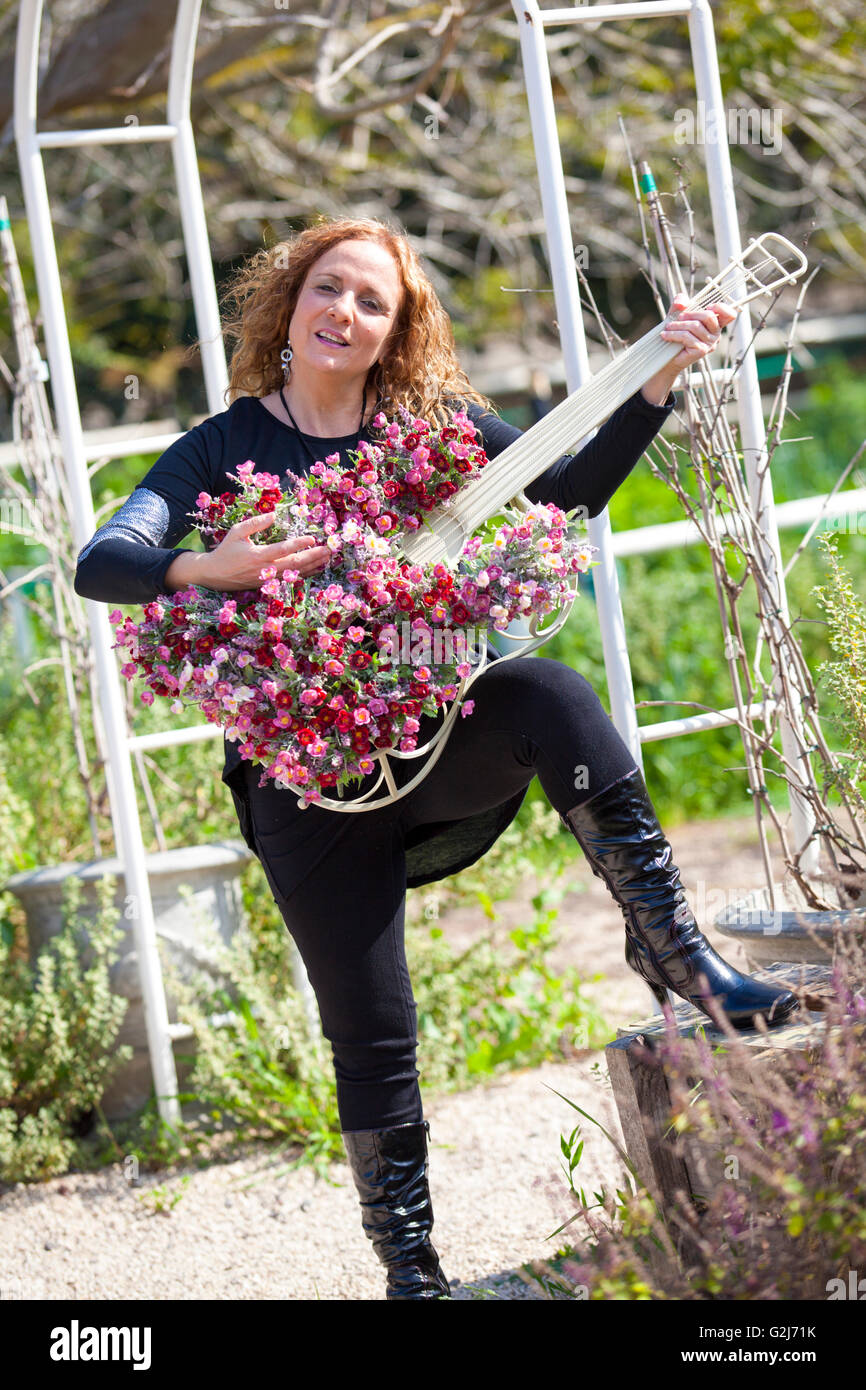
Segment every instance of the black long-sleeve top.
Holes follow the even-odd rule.
[[[189,515],[202,491],[214,496],[238,488],[226,474],[251,458],[259,471],[306,476],[312,462],[293,428],[275,417],[257,397],[238,398],[225,412],[209,417],[180,437],[159,457],[118,511],[98,529],[78,555],[74,586],[79,596],[112,604],[144,604],[165,592],[165,575],[176,556],[191,549],[179,544],[193,530]],[[599,514],[635,465],[675,406],[673,394],[662,406],[652,405],[638,392],[615,411],[590,442],[576,454],[562,456],[524,490],[531,502],[555,504],[565,511],[585,506],[590,518]],[[488,850],[514,817],[524,797],[523,791],[502,805],[464,819],[419,829],[407,844],[407,885],[412,887],[443,878],[471,864]],[[354,817],[312,807],[302,811],[288,790],[297,812],[293,843],[299,883],[338,834],[346,834]],[[245,840],[257,854],[243,779],[243,761],[236,746],[225,738],[223,780],[231,790]],[[497,457],[522,431],[472,403],[466,411],[480,431],[488,458]],[[343,464],[361,439],[373,440],[366,428],[349,436],[316,439],[319,457],[339,452]]]

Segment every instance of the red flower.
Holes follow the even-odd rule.
[[[187,623],[187,614],[185,609],[181,606],[177,606],[171,609],[171,616],[173,621],[179,625]]]
[[[299,743],[303,746],[308,746],[315,740],[317,736],[315,731],[305,726],[300,729],[296,736]]]
[[[256,649],[255,654],[255,658],[259,665],[269,667],[273,665],[274,659],[272,650],[268,646],[263,646]]]
[[[460,625],[466,623],[470,616],[469,611],[462,602],[456,602],[451,609],[451,618],[454,623]]]
[[[411,595],[405,592],[398,592],[396,599],[396,606],[403,611],[411,611],[414,607],[414,601]]]
[[[194,646],[196,652],[207,655],[211,652],[214,646],[214,638],[209,635],[205,635],[196,639]]]
[[[356,651],[350,658],[349,663],[352,668],[356,670],[362,670],[367,668],[370,664],[371,658],[368,653],[361,651]]]
[[[403,441],[403,446],[406,450],[410,451],[416,448],[420,442],[420,438],[418,434],[414,433],[405,434]]]
[[[336,610],[332,610],[327,616],[324,621],[325,625],[332,629],[336,629],[340,627],[342,620],[342,615]]]
[[[350,712],[344,709],[338,712],[336,718],[336,726],[339,732],[347,732],[354,727],[354,720]]]

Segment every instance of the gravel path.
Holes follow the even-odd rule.
[[[384,1297],[384,1275],[360,1227],[357,1199],[346,1166],[334,1165],[332,1184],[305,1170],[289,1171],[273,1147],[261,1145],[239,1158],[142,1175],[140,1188],[129,1185],[119,1164],[95,1174],[72,1174],[40,1184],[20,1184],[0,1194],[0,1297],[63,1299],[369,1300]],[[561,1241],[546,1238],[574,1212],[560,1160],[559,1139],[580,1118],[550,1087],[581,1106],[619,1137],[619,1125],[601,1054],[587,1052],[574,1060],[503,1075],[470,1091],[426,1100],[431,1130],[430,1180],[435,1216],[434,1241],[457,1298],[543,1299],[539,1286],[520,1274],[521,1265],[553,1255]],[[587,977],[602,970],[606,978],[588,987],[613,1025],[647,1015],[649,994],[623,963],[622,919],[579,855],[559,914],[564,937],[556,959],[578,965]],[[763,882],[753,820],[747,819],[683,827],[670,837],[698,920],[702,901],[718,906],[718,891],[738,896]],[[588,1191],[620,1184],[620,1160],[596,1127],[584,1124],[585,1151],[576,1178]],[[463,910],[443,916],[440,924],[456,945],[479,931],[479,913]],[[530,918],[531,884],[524,895],[502,905],[501,931]],[[140,1197],[156,1186],[182,1195],[170,1214],[155,1213]],[[744,962],[717,934],[713,943],[736,965]]]
[[[1,1199],[3,1238],[0,1254],[0,1297],[116,1300],[185,1299],[371,1300],[384,1297],[384,1275],[360,1227],[359,1208],[347,1167],[333,1166],[334,1186],[305,1168],[289,1172],[273,1147],[258,1146],[239,1160],[142,1176],[140,1188],[128,1185],[119,1164],[96,1174],[72,1174],[37,1185],[19,1184]],[[560,1133],[572,1129],[574,1112],[546,1087],[555,1087],[609,1124],[612,1117],[610,1091],[591,1076],[592,1057],[509,1075],[471,1091],[442,1097],[426,1106],[431,1129],[430,1180],[435,1217],[434,1240],[456,1297],[543,1298],[516,1273],[521,1264],[555,1252],[558,1243],[544,1238],[572,1214],[567,1183],[558,1166]],[[586,1180],[617,1176],[605,1139],[587,1133]],[[155,1213],[139,1197],[155,1186],[183,1195],[170,1214]]]

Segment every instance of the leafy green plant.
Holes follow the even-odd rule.
[[[116,1040],[128,1003],[111,992],[109,974],[119,936],[112,878],[104,878],[98,885],[98,912],[94,920],[86,920],[79,912],[82,890],[79,880],[71,877],[64,886],[63,928],[40,952],[32,967],[9,923],[4,921],[0,939],[0,1179],[9,1182],[43,1179],[66,1171],[77,1144],[69,1128],[76,1115],[98,1103],[111,1076],[133,1053],[128,1046],[116,1047]]]
[[[138,1195],[138,1200],[151,1208],[151,1214],[169,1215],[181,1200],[190,1181],[190,1176],[186,1175],[181,1179],[180,1190],[172,1193],[166,1185],[156,1186]]]
[[[196,970],[183,980],[165,952],[164,969],[168,988],[178,1001],[178,1017],[194,1029],[196,1051],[192,1070],[186,1084],[188,1094],[210,1110],[212,1118],[243,1126],[247,1136],[274,1137],[302,1146],[300,1159],[325,1172],[329,1161],[342,1155],[332,1067],[324,1045],[311,1028],[300,993],[286,983],[291,977],[287,935],[283,947],[279,983],[275,987],[272,954],[265,969],[259,968],[253,934],[242,929],[227,946],[212,929],[209,949],[218,979]]]
[[[821,533],[818,538],[829,564],[829,584],[815,587],[814,593],[827,617],[829,642],[837,659],[821,663],[818,670],[841,707],[841,715],[835,717],[836,726],[844,734],[850,753],[850,765],[846,772],[852,788],[866,781],[866,607],[855,592],[850,574],[840,564],[837,544],[830,533]],[[860,795],[861,808],[866,810],[866,801]]]

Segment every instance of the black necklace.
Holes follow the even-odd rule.
[[[281,385],[279,393],[286,412],[312,463],[317,462],[317,455],[310,449],[307,439],[300,430],[289,408],[284,395],[284,387]],[[358,432],[360,431],[363,426],[366,409],[366,383],[362,393],[362,406]]]

